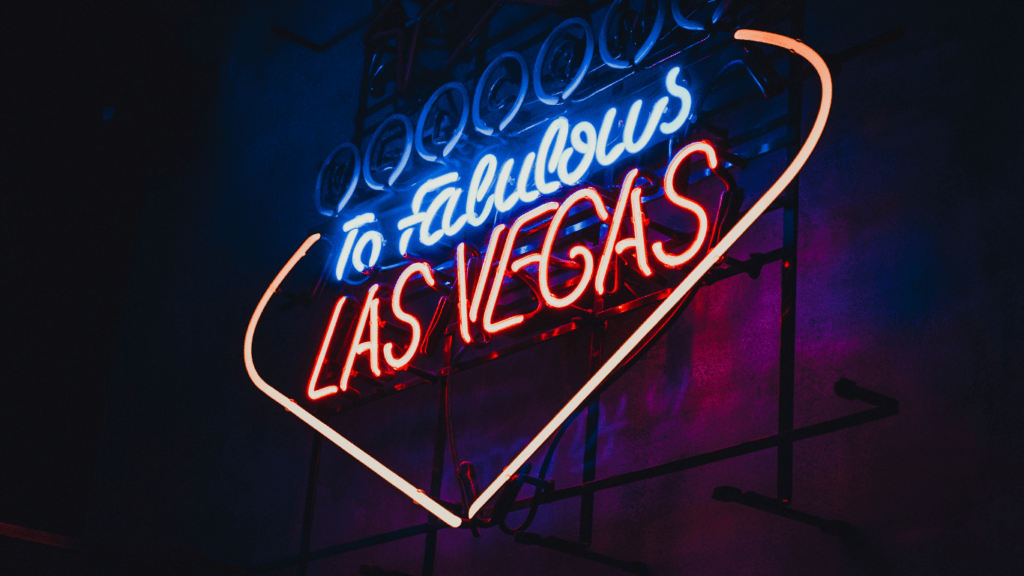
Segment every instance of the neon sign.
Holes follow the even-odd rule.
[[[576,185],[589,173],[594,160],[602,167],[610,166],[625,154],[636,154],[648,146],[657,131],[668,136],[677,132],[690,116],[692,101],[689,91],[678,83],[680,68],[674,67],[664,79],[668,95],[658,99],[647,113],[643,128],[637,133],[644,104],[642,99],[635,100],[630,107],[620,134],[614,134],[619,112],[613,107],[607,109],[598,128],[586,120],[572,124],[562,115],[549,122],[537,148],[519,159],[509,158],[500,164],[497,156],[489,152],[477,161],[466,187],[456,186],[464,178],[457,172],[449,172],[427,181],[417,188],[410,204],[410,214],[398,222],[400,254],[406,255],[414,238],[422,246],[433,246],[445,237],[455,237],[466,227],[478,227],[489,219],[492,210],[504,214],[519,205],[535,203],[542,195],[552,195],[563,187]],[[668,121],[662,122],[671,98],[678,99],[679,111]],[[342,278],[348,252],[342,251],[338,261],[338,280]],[[351,253],[353,260],[361,254],[358,247]],[[616,139],[622,140],[608,147]]]
[[[415,124],[409,117],[396,113],[377,125],[364,154],[347,165],[336,161],[359,152],[352,144],[337,148],[325,162],[317,182],[317,209],[324,214],[340,213],[352,197],[360,176],[368,189],[397,191],[399,204],[408,202],[395,225],[398,243],[385,258],[386,233],[370,224],[378,222],[376,213],[369,211],[347,220],[335,256],[334,279],[350,281],[349,272],[361,273],[381,265],[385,259],[406,258],[417,246],[427,248],[481,226],[498,216],[580,183],[595,169],[602,169],[627,156],[640,153],[659,136],[666,137],[678,133],[690,118],[693,100],[677,66],[668,70],[662,79],[663,93],[651,102],[637,97],[624,113],[612,106],[595,114],[596,122],[559,115],[529,127],[526,132],[540,135],[524,145],[506,131],[522,107],[531,82],[538,101],[553,107],[570,102],[591,66],[595,42],[589,24],[580,18],[569,18],[556,27],[542,45],[531,74],[524,58],[516,52],[506,52],[492,61],[481,75],[472,99],[463,83],[450,82],[437,89],[427,100]],[[545,87],[543,66],[556,38],[571,31],[582,31],[585,46],[580,63],[560,91]],[[455,152],[470,138],[470,118],[477,134],[506,139],[497,149],[487,149],[467,165]],[[654,29],[632,60],[636,65],[650,51],[658,37],[667,10],[660,6]],[[345,181],[340,199],[327,205],[318,192],[331,177]],[[609,52],[606,21],[598,42],[602,57],[611,69],[628,67],[631,63],[615,59]],[[496,97],[509,111],[493,126],[482,112]],[[501,98],[496,94],[506,89],[508,68],[519,75],[519,88]],[[460,102],[459,110],[444,113],[434,108],[442,101]],[[410,187],[411,173],[431,175]],[[418,157],[429,165],[416,171],[411,167]],[[403,137],[390,140],[389,149],[382,148],[389,135]],[[375,167],[388,157],[387,169]],[[424,139],[428,132],[433,140],[429,147]],[[509,144],[519,152],[508,152]]]
[[[718,154],[710,143],[699,141],[680,149],[670,161],[662,182],[668,202],[697,219],[697,233],[691,243],[676,254],[661,242],[647,243],[638,169],[627,172],[612,212],[596,189],[584,185],[561,202],[545,202],[518,217],[508,228],[502,223],[492,229],[484,255],[476,255],[466,243],[459,243],[454,253],[460,338],[470,344],[476,334],[492,335],[526,322],[526,315],[516,314],[498,319],[496,306],[507,277],[527,274],[527,268],[536,266],[536,283],[542,304],[553,309],[571,306],[592,287],[597,294],[603,293],[612,255],[631,251],[642,273],[653,274],[652,261],[671,269],[693,262],[705,247],[709,222],[702,207],[675,190],[676,172],[682,161],[699,154],[713,171],[719,168]],[[819,55],[797,40],[766,32],[739,29],[734,35],[737,40],[766,44],[792,51],[807,60],[819,76],[822,87],[821,102],[811,131],[793,160],[776,181],[703,256],[650,315],[603,364],[588,381],[470,505],[465,518],[460,518],[379,462],[262,379],[254,366],[251,349],[257,325],[272,295],[320,235],[309,236],[268,286],[250,321],[244,341],[244,359],[250,378],[263,392],[447,524],[455,528],[476,515],[576,410],[638,351],[691,290],[783,192],[801,170],[821,137],[832,102],[832,82],[827,66]],[[599,131],[586,121],[572,125],[562,116],[549,123],[537,151],[528,153],[521,161],[515,192],[506,196],[515,161],[509,158],[499,170],[496,156],[485,156],[475,166],[467,188],[464,213],[456,215],[463,190],[452,186],[461,179],[452,171],[420,185],[412,201],[412,214],[399,223],[405,248],[416,231],[419,242],[429,245],[466,227],[482,225],[488,211],[532,203],[573,180],[585,162],[612,163],[624,151],[641,150],[657,130],[679,129],[688,115],[689,93],[675,82],[678,68],[666,75],[666,88],[688,111],[666,124],[660,122],[670,97],[657,100],[639,138],[635,132],[643,102],[637,99],[631,106],[621,142],[608,149],[608,132],[617,111],[610,107]],[[335,305],[306,393],[314,401],[346,390],[356,358],[364,357],[373,374],[408,368],[414,359],[424,332],[419,320],[403,308],[402,292],[413,279],[434,286],[434,272],[427,263],[413,262],[402,271],[391,294],[391,313],[409,328],[408,342],[384,342],[379,331],[380,284],[370,285],[349,339],[344,369],[337,382],[321,386],[322,364],[339,326],[339,318],[349,301],[343,297]],[[602,246],[573,245],[560,265],[577,272],[576,284],[566,294],[556,295],[550,282],[554,242],[568,214],[588,213],[610,227]],[[377,220],[368,212],[345,222],[343,253],[350,254],[353,268],[373,266],[382,249],[383,233],[370,228]],[[539,251],[516,251],[517,237],[547,225]],[[582,157],[575,169],[569,170],[569,160],[576,152]],[[474,280],[471,274],[473,261],[481,262]],[[628,219],[633,236],[622,232]],[[525,182],[533,175],[534,188],[528,189]],[[357,241],[354,231],[367,229]],[[426,195],[439,192],[428,204]],[[335,269],[345,271],[340,260]],[[556,173],[558,181],[546,179]]]

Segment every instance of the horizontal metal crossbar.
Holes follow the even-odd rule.
[[[898,414],[898,402],[883,395],[856,387],[857,394],[845,393],[848,388],[840,389],[841,384],[837,383],[837,392],[841,397],[881,404],[873,408],[795,429],[638,470],[608,477],[518,500],[511,505],[511,510],[523,510],[535,505],[543,505],[662,476],[778,447],[782,444],[813,438],[889,417]],[[433,521],[363,538],[310,552],[308,559],[320,559],[417,535],[449,528],[445,523]],[[250,573],[261,573],[297,564],[300,557],[294,556],[252,568]],[[486,516],[491,512],[491,508],[485,508],[481,515]]]

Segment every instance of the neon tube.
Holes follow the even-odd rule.
[[[342,229],[346,236],[336,264],[335,275],[338,280],[344,280],[345,269],[352,254],[359,228],[376,220],[374,213],[363,213],[345,222]],[[379,252],[376,257],[370,258],[375,261],[371,265],[375,264],[377,258],[379,258]],[[358,264],[362,265],[361,258]],[[356,271],[362,272],[362,268]]]
[[[356,244],[352,253],[352,263],[355,270],[361,273],[368,268],[375,266],[379,261],[383,245],[383,235],[379,232],[374,230],[364,233]],[[368,243],[371,243],[371,251],[369,261],[365,264],[362,259],[362,253]]]
[[[620,254],[629,249],[633,248],[638,266],[645,277],[650,277],[653,273],[647,255],[646,239],[641,201],[642,190],[638,188],[633,188],[629,196],[634,237],[617,240],[615,244],[615,253]]]
[[[394,186],[395,182],[401,174],[409,161],[411,155],[415,133],[411,121],[405,116],[401,114],[394,114],[382,122],[374,132],[367,147],[362,164],[364,180],[369,187],[375,190],[382,190],[387,187]],[[402,154],[398,163],[391,172],[386,185],[374,179],[372,173],[372,158],[377,144],[387,125],[397,121],[404,127],[405,140]]]
[[[679,86],[676,81],[680,73],[680,67],[674,67],[668,73],[666,77],[666,89],[671,95],[680,99],[681,103],[681,109],[674,121],[662,123],[660,129],[663,134],[669,135],[679,130],[689,118],[692,105],[692,99],[690,93],[685,87]]]
[[[297,263],[304,257],[311,246],[320,239],[320,234],[314,234],[305,240],[277,274],[259,301],[249,322],[244,340],[243,357],[248,375],[258,389],[340,448],[431,513],[453,528],[457,528],[463,523],[461,519],[365,452],[262,379],[255,367],[252,355],[252,345],[256,328],[269,301],[280,285]]]
[[[483,329],[491,335],[522,323],[524,319],[523,315],[514,315],[497,322],[492,321],[501,286],[504,281],[510,258],[518,232],[529,222],[539,218],[548,213],[557,210],[558,204],[554,202],[548,202],[526,213],[514,222],[505,241],[505,245],[497,268],[492,286],[484,312],[483,321]]]
[[[617,108],[606,109],[599,130],[589,121],[570,122],[564,115],[550,120],[536,150],[523,156],[504,159],[499,171],[495,154],[484,154],[473,167],[470,185],[466,192],[465,209],[463,213],[460,200],[463,189],[448,187],[461,178],[454,172],[430,179],[418,187],[411,204],[412,214],[399,220],[398,227],[400,234],[398,250],[404,257],[414,236],[411,227],[419,225],[418,241],[425,246],[432,246],[445,237],[456,237],[466,226],[477,227],[486,223],[491,209],[504,213],[514,209],[519,203],[530,204],[537,201],[541,195],[552,194],[566,186],[575,185],[584,179],[596,161],[600,166],[611,166],[626,153],[635,154],[646,148],[658,130],[667,135],[675,134],[690,118],[692,99],[688,90],[679,84],[680,68],[675,66],[665,75],[665,88],[669,94],[656,100],[649,114],[644,115],[642,98],[633,101],[623,120],[617,120]],[[662,122],[672,98],[679,100],[679,109],[673,120]],[[569,170],[569,163],[578,153],[580,157],[574,170]],[[429,203],[424,201],[427,194],[437,194]],[[474,101],[477,107],[481,93],[478,89]],[[645,119],[642,131],[638,125],[643,115]],[[513,171],[518,164],[517,177],[513,179]],[[511,182],[515,182],[513,191],[508,190]],[[484,202],[482,209],[477,212],[479,202]],[[493,183],[493,195],[487,197]],[[508,60],[508,53],[498,58]],[[484,132],[494,133],[489,126]],[[479,110],[473,113],[476,122]],[[521,56],[512,55],[517,62]],[[502,121],[503,128],[509,117]]]
[[[531,152],[526,157],[520,169],[519,177],[516,183],[516,195],[524,204],[532,203],[540,197],[541,190],[528,191],[527,186],[531,170],[536,158],[535,153]],[[555,183],[557,190],[557,183]]]
[[[426,195],[449,185],[459,180],[459,175],[455,172],[451,172],[426,181],[419,187],[413,197],[411,207],[413,214],[401,219],[398,223],[398,230],[404,231],[401,237],[399,249],[400,253],[406,255],[408,248],[408,243],[412,236],[411,227],[420,224],[420,238],[422,244],[425,239],[431,242],[427,246],[435,244],[443,235],[443,230],[430,234],[429,229],[430,222],[440,209],[441,204],[433,201],[426,212],[421,211]]]
[[[498,248],[498,243],[505,228],[505,224],[498,224],[492,231],[480,272],[475,284],[474,294],[469,314],[469,321],[476,322],[478,317],[480,306],[483,301],[483,295],[493,261]]]
[[[478,215],[476,211],[476,203],[481,201],[494,182],[494,178],[497,167],[497,158],[492,154],[486,154],[478,163],[471,178],[466,201],[466,213],[470,227],[477,227],[484,223],[488,218],[495,202],[495,196],[488,197],[483,209]]]
[[[460,331],[461,336],[466,344],[472,344],[472,337],[470,331],[468,292],[467,279],[468,275],[467,270],[466,247],[466,243],[460,243],[456,249],[456,262],[458,299],[458,303]],[[485,273],[481,270],[481,276]]]
[[[604,249],[598,265],[595,277],[595,289],[598,295],[603,295],[605,291],[605,283],[612,256],[619,238],[622,222],[626,212],[626,205],[635,180],[639,172],[637,169],[632,169],[625,177],[613,215],[611,224],[606,237]]]
[[[379,284],[373,284],[367,293],[365,302],[359,317],[340,379],[339,390],[346,391],[356,356],[365,352],[369,354],[369,360],[371,371],[375,376],[380,377],[382,373],[379,364],[379,299],[375,298],[379,288]],[[361,341],[365,325],[369,325],[369,338],[366,342]]]
[[[571,258],[583,258],[583,271],[580,277],[578,285],[565,297],[557,297],[551,292],[550,285],[549,264],[554,241],[562,221],[574,204],[584,200],[590,200],[601,221],[608,221],[609,215],[600,197],[593,188],[585,188],[574,193],[560,205],[552,219],[543,243],[539,259],[538,286],[545,304],[552,308],[563,308],[570,305],[580,298],[588,286],[594,271],[594,261],[592,253],[584,245],[576,245],[571,248],[569,254]]]
[[[491,73],[505,60],[511,60],[519,64],[520,72],[520,85],[515,102],[507,115],[499,122],[498,131],[502,133],[518,112],[524,102],[530,79],[530,73],[525,59],[518,52],[505,52],[490,62],[481,75],[475,92],[472,107],[472,116],[475,129],[480,133],[488,136],[494,134],[494,128],[486,125],[480,114],[481,99],[484,91],[483,87],[488,85]]]
[[[312,400],[316,400],[326,396],[334,394],[338,392],[338,387],[335,385],[330,385],[320,389],[315,388],[317,382],[333,335],[341,312],[347,299],[346,297],[341,297],[336,304],[334,309],[317,358],[307,391],[308,397]]]
[[[628,113],[623,134],[623,142],[626,152],[633,154],[639,152],[645,148],[654,134],[669,102],[669,97],[662,97],[656,102],[639,139],[634,140],[635,132],[643,102],[639,99],[633,103]]]
[[[532,264],[539,264],[541,260],[541,255],[538,253],[532,253],[523,256],[511,262],[509,269],[514,273],[517,272],[521,269]]]
[[[445,236],[455,236],[464,226],[467,223],[469,215],[463,214],[457,218],[453,223],[452,218],[460,196],[462,192],[462,188],[448,188],[443,192],[441,197],[451,189],[451,195],[448,199],[442,219],[442,229]]]
[[[461,188],[447,187],[434,198],[424,215],[424,218],[420,226],[419,233],[419,242],[425,246],[431,246],[435,244],[445,235],[444,222],[442,222],[442,227],[431,233],[429,227],[430,223],[434,220],[442,207],[456,203],[461,192]],[[466,218],[464,214],[462,220],[463,225]],[[450,215],[450,211],[446,210],[445,213]]]
[[[571,133],[571,146],[564,149],[558,164],[558,177],[563,184],[570,186],[577,184],[588,174],[597,149],[597,131],[591,123],[583,121],[575,125]],[[568,163],[574,151],[583,155],[576,169],[570,172],[568,168]],[[585,141],[582,137],[587,136]]]
[[[802,169],[818,142],[826,124],[832,100],[832,80],[827,66],[820,56],[801,42],[781,35],[751,30],[737,30],[734,35],[737,40],[755,42],[777,46],[795,52],[810,62],[821,79],[822,93],[819,110],[808,137],[792,162],[769,189],[684,279],[639,327],[523,450],[481,494],[468,509],[468,518],[473,518],[495,494],[589,397],[636,349],[640,344],[681,301],[693,287],[784,191]]]
[[[405,285],[413,274],[420,274],[428,285],[432,287],[436,284],[430,268],[426,263],[419,262],[412,264],[404,269],[395,283],[391,302],[393,315],[400,321],[408,325],[411,333],[411,338],[404,355],[397,357],[393,354],[394,344],[390,342],[386,343],[383,348],[384,359],[391,368],[398,370],[404,369],[411,361],[415,355],[421,338],[422,330],[420,323],[416,317],[404,311],[401,306],[401,299]]]
[[[442,94],[449,91],[459,94],[462,102],[462,108],[459,121],[455,131],[442,150],[442,157],[446,159],[458,143],[464,133],[472,104],[469,98],[468,92],[464,85],[458,82],[449,82],[440,87],[431,95],[422,109],[417,122],[414,138],[415,147],[419,155],[427,161],[438,161],[438,157],[426,150],[423,141],[423,134],[430,109]]]
[[[337,263],[335,271],[336,278],[339,280],[344,280],[345,269],[349,260],[358,232],[356,229],[351,231],[347,232]]]
[[[610,134],[615,118],[617,112],[615,108],[610,108],[605,114],[598,135],[596,150],[596,159],[601,166],[608,166],[614,163],[622,154],[625,149],[625,144],[620,142],[612,146],[611,150],[607,150],[607,145],[610,138]]]
[[[713,147],[705,141],[699,141],[686,146],[675,155],[666,170],[664,181],[665,197],[676,206],[692,212],[698,218],[698,228],[697,235],[689,248],[681,254],[676,255],[668,253],[665,249],[662,240],[652,244],[652,251],[657,259],[664,265],[670,268],[677,268],[694,257],[705,241],[708,229],[708,219],[706,213],[700,205],[676,192],[674,183],[677,170],[682,161],[694,153],[699,152],[704,154],[712,171],[718,167],[717,155]]]
[[[514,167],[515,159],[508,159],[502,166],[498,176],[494,194],[494,205],[496,210],[501,213],[507,212],[514,207],[518,200],[518,195],[515,191],[510,198],[506,200],[505,195],[508,182],[511,177],[511,173]],[[526,160],[532,161],[532,156],[527,156]]]
[[[568,120],[564,117],[558,117],[549,125],[542,139],[537,153],[535,169],[535,187],[543,194],[550,194],[556,192],[560,187],[558,181],[546,182],[546,173],[555,172],[557,168],[559,160],[563,153],[570,131]]]

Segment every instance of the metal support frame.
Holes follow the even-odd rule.
[[[297,576],[306,576],[315,508],[315,501],[318,479],[319,467],[323,438],[321,434],[315,433],[312,446],[308,476],[300,544],[300,559],[297,570]]]
[[[597,479],[597,463],[600,410],[599,392],[586,405],[582,483],[559,489],[545,489],[510,503],[507,511],[521,510],[572,498],[580,498],[579,543],[522,531],[515,533],[515,543],[543,547],[640,575],[648,572],[643,562],[620,560],[589,550],[594,534],[594,493],[765,450],[777,450],[777,486],[774,498],[726,486],[715,488],[712,499],[740,504],[819,528],[830,535],[850,536],[855,530],[843,521],[830,520],[789,508],[793,495],[793,443],[892,416],[898,413],[898,401],[841,378],[834,387],[839,398],[862,401],[874,405],[868,410],[794,429],[799,181],[797,177],[771,210],[782,210],[783,246],[766,254],[753,254],[744,262],[729,256],[703,279],[703,287],[743,274],[756,279],[765,264],[781,262],[780,351],[777,434],[638,470]],[[607,309],[603,298],[595,295],[593,310],[585,322],[578,319],[475,358],[459,362],[454,350],[454,329],[445,333],[441,370],[435,373],[415,369],[413,378],[393,386],[376,383],[377,390],[338,409],[334,414],[378,401],[415,386],[437,384],[438,406],[430,489],[430,496],[439,500],[442,489],[449,416],[447,402],[449,377],[581,329],[589,331],[588,376],[594,373],[604,361],[604,337],[608,319],[662,301],[671,289],[661,289]],[[789,56],[781,90],[787,95],[785,114],[733,136],[705,122],[754,101],[746,96],[704,113],[702,121],[721,138],[723,159],[742,166],[757,157],[784,150],[790,163],[801,147],[802,81],[808,75],[799,56]],[[293,566],[304,576],[308,562],[401,539],[425,535],[422,575],[433,575],[439,531],[449,528],[430,515],[425,523],[316,550],[310,548],[322,436],[317,434],[313,441],[299,554],[249,569],[254,574]],[[552,13],[552,8],[542,8],[501,34],[489,36],[489,26],[481,26],[473,56],[477,75],[484,69],[487,49]],[[388,98],[369,105],[370,55],[365,58],[356,115],[354,140],[358,142],[372,127],[365,126],[366,117],[392,103]],[[895,30],[826,59],[837,73],[843,62],[900,37],[903,31]],[[804,0],[790,0],[781,13],[789,23],[789,35],[803,37]],[[761,147],[755,156],[742,158],[730,153],[730,149],[783,128],[786,134]],[[298,39],[291,32],[275,29],[276,34],[319,52],[359,27],[354,26],[322,46]],[[385,568],[362,567],[361,574],[398,574]],[[598,0],[581,9],[588,14],[610,2]],[[707,172],[694,174],[691,182],[712,176]],[[605,170],[606,185],[610,182],[614,170]],[[669,154],[679,142],[668,140]],[[775,13],[763,17],[777,24]],[[774,54],[771,59],[787,58],[784,54]],[[486,518],[493,509],[488,507],[482,514]],[[545,483],[531,478],[533,485]]]
[[[781,271],[780,373],[779,377],[778,430],[780,434],[793,429],[794,417],[796,335],[796,305],[799,177],[796,177],[784,193],[783,224],[783,259]],[[786,149],[787,162],[792,162],[799,152],[801,139],[802,84],[795,80],[802,77],[802,58],[794,54],[789,59],[788,81],[795,86],[788,91],[787,114],[787,137],[791,142]],[[781,502],[789,503],[793,495],[793,443],[784,443],[779,446],[777,454],[777,497]],[[797,38],[803,37],[804,0],[795,0],[796,4],[791,21],[791,36]]]

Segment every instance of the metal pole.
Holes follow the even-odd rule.
[[[438,379],[438,407],[430,490],[430,496],[436,500],[440,500],[442,485],[447,433],[447,398],[449,379],[447,370],[443,370],[444,375]],[[433,576],[437,539],[437,531],[433,530],[426,533],[426,538],[422,572],[423,576]],[[452,359],[453,335],[449,334],[445,336],[443,352],[443,368],[449,368]],[[427,522],[431,522],[433,518],[428,515]]]
[[[794,423],[796,304],[799,176],[786,189],[783,213],[783,248],[784,254],[781,272],[781,316],[778,432],[782,433],[792,430]],[[787,160],[792,163],[800,148],[802,104],[802,83],[790,84],[788,99],[788,134],[791,142],[787,147]],[[787,442],[779,445],[777,455],[777,499],[789,503],[793,496],[793,443]],[[791,36],[798,38],[803,37],[804,19],[804,0],[795,0],[791,26]],[[788,74],[790,81],[799,78],[802,70],[802,59],[795,55],[790,58]]]
[[[585,446],[584,452],[582,482],[586,483],[596,480],[597,443],[600,409],[600,396],[596,393],[587,408]],[[603,362],[603,344],[605,320],[594,319],[595,324],[590,336],[589,368],[588,375],[592,375],[599,369]],[[582,494],[581,500],[579,540],[585,545],[589,545],[592,541],[594,506],[594,498],[593,493]],[[595,294],[594,307],[595,316],[603,306],[603,298]]]
[[[315,504],[320,456],[323,439],[322,435],[316,433],[313,441],[307,483],[307,488],[301,536],[298,568],[296,572],[297,576],[305,576],[307,569]]]

